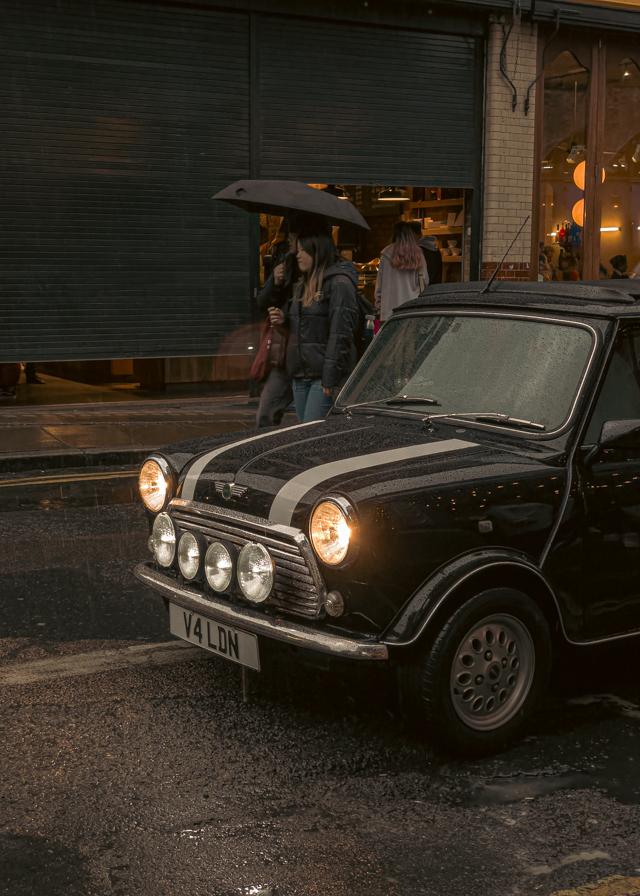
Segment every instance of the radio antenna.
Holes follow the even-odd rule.
[[[482,294],[489,292],[491,287],[508,255],[531,216],[527,214],[518,231],[492,275],[485,288],[480,292]]]

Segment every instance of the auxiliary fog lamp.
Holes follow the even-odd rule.
[[[171,566],[174,560],[176,551],[176,534],[174,526],[169,514],[162,512],[155,518],[149,540],[149,546],[154,555],[157,562],[160,566],[167,568]]]

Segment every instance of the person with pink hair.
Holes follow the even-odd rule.
[[[424,291],[430,281],[424,255],[419,246],[412,222],[400,221],[394,225],[392,242],[382,250],[375,288],[375,304],[380,313],[380,318],[383,323],[397,306],[418,296]]]

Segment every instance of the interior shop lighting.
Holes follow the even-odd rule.
[[[378,194],[378,200],[380,201],[399,202],[408,201],[409,197],[404,191],[396,187],[386,187]]]
[[[581,161],[574,170],[573,177],[574,182],[581,191],[585,190],[586,161]],[[603,184],[606,179],[606,173],[604,168],[601,168],[601,180]]]
[[[542,162],[542,169],[545,170],[553,170],[553,165],[548,161],[546,160]]]
[[[343,187],[339,185],[330,184],[323,190],[326,192],[337,197],[339,199],[349,201],[351,200],[351,197],[347,191]]]
[[[636,163],[640,162],[640,143],[637,143],[631,158],[634,163]]]
[[[618,232],[622,230],[622,226],[608,226],[604,227],[601,227],[600,230],[601,233],[616,232]]]

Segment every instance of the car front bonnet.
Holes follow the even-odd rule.
[[[381,482],[387,479],[406,482],[428,470],[432,476],[447,478],[455,469],[471,463],[475,466],[491,457],[495,461],[504,453],[448,430],[439,436],[425,431],[419,420],[395,421],[393,427],[383,417],[351,419],[335,418],[251,436],[216,448],[193,459],[182,471],[178,498],[223,507],[267,519],[273,524],[301,526],[301,519],[310,506],[329,489],[348,494],[358,491],[361,499],[376,495]]]

